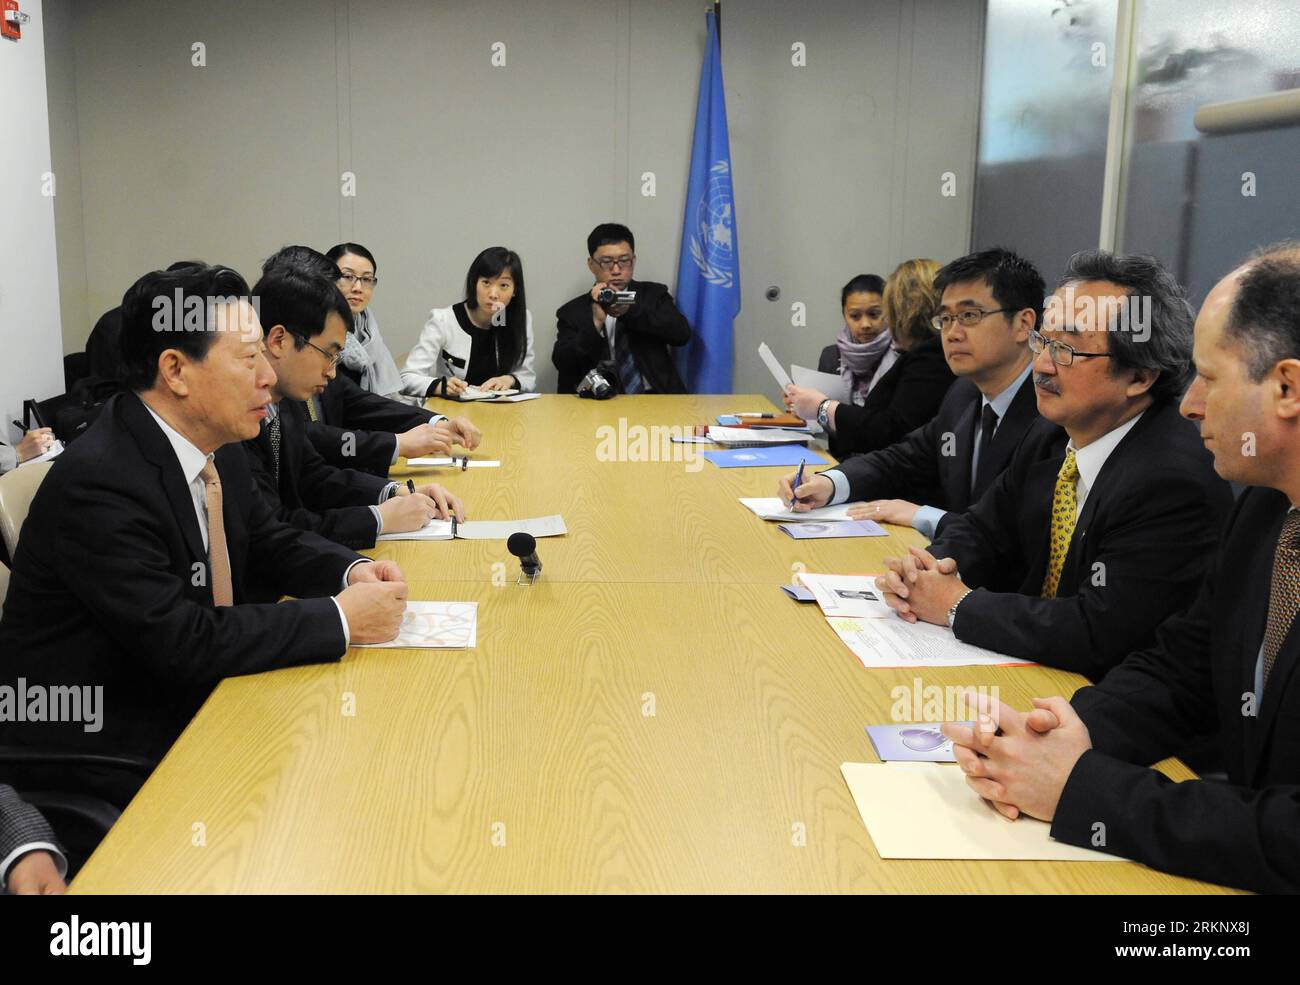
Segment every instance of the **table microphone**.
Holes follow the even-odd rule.
[[[508,537],[507,546],[510,553],[520,559],[522,572],[530,581],[534,581],[540,572],[542,565],[536,552],[536,539],[531,535],[525,532],[517,532]]]

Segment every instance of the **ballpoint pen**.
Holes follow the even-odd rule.
[[[790,504],[790,509],[793,510],[797,500],[795,492],[802,482],[802,478],[804,471],[806,460],[802,460],[792,484],[792,498]]]

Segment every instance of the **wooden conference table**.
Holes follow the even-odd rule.
[[[1131,864],[881,860],[838,768],[843,761],[877,761],[863,725],[889,722],[894,685],[998,685],[1004,700],[1025,708],[1031,695],[1070,694],[1084,679],[1044,668],[957,668],[867,672],[827,626],[815,605],[797,605],[778,590],[796,571],[870,572],[920,537],[895,526],[887,539],[795,541],[735,502],[739,496],[772,496],[779,469],[720,469],[702,461],[608,461],[609,456],[671,458],[675,447],[636,428],[688,426],[740,409],[771,408],[757,396],[621,397],[607,403],[547,395],[515,405],[431,405],[450,413],[470,413],[486,436],[475,456],[502,460],[501,469],[420,471],[463,496],[472,519],[519,519],[561,512],[569,534],[538,541],[544,574],[534,586],[517,586],[518,564],[501,542],[385,542],[369,554],[401,563],[415,599],[478,601],[477,648],[451,651],[353,649],[339,662],[226,680],[219,686],[74,882],[76,892],[1044,892],[1213,892],[1222,890]],[[1192,775],[1180,762],[1163,764],[1175,779]]]

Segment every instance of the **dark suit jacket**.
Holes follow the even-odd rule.
[[[384,477],[388,475],[395,447],[395,435],[430,421],[436,416],[433,412],[391,399],[364,389],[345,373],[339,372],[320,396],[322,420],[307,423],[307,433],[318,454],[329,464],[339,468],[358,469]]]
[[[955,379],[944,357],[940,337],[935,335],[913,345],[904,351],[870,391],[862,407],[841,402],[835,411],[835,431],[829,442],[832,453],[841,458],[853,454],[874,451],[891,445],[934,417],[945,395]]]
[[[975,432],[982,410],[982,395],[974,383],[960,378],[948,391],[935,417],[893,445],[868,454],[850,457],[838,467],[849,481],[852,500],[899,498],[949,511],[962,512],[983,494],[1021,448],[1029,461],[1036,461],[1063,449],[1067,439],[1063,430],[1038,414],[1032,375],[1024,380],[995,430],[987,464],[981,460],[981,482],[973,487],[971,470]]]
[[[368,506],[377,504],[388,482],[369,473],[333,467],[325,462],[307,438],[308,415],[302,403],[283,399],[278,406],[281,419],[280,466],[277,483],[270,440],[265,423],[257,437],[243,443],[252,475],[263,497],[272,508],[278,520],[298,529],[312,531],[335,542],[354,549],[373,548],[377,532],[375,516]],[[280,596],[272,594],[265,599],[272,602]]]
[[[1266,619],[1275,544],[1289,504],[1285,494],[1255,487],[1241,497],[1194,604],[1159,627],[1155,646],[1126,658],[1097,686],[1079,690],[1071,701],[1088,727],[1093,747],[1074,765],[1059,802],[1050,833],[1059,840],[1093,848],[1094,823],[1105,824],[1105,850],[1175,874],[1265,892],[1300,893],[1300,631],[1293,622],[1253,716],[1246,713]],[[1175,783],[1144,766],[1174,754],[1189,738],[1208,729],[1217,731],[1230,782],[1194,781]]]
[[[692,336],[691,327],[674,302],[666,286],[659,283],[632,280],[627,289],[637,291],[637,302],[629,312],[617,320],[616,332],[627,332],[630,349],[642,376],[656,393],[685,393],[685,388],[668,347],[679,347],[688,344]],[[585,375],[599,362],[610,358],[608,341],[599,334],[592,321],[590,292],[568,301],[557,310],[557,336],[552,355],[553,362],[558,371],[558,392],[573,394]]]
[[[953,628],[959,640],[1099,679],[1128,653],[1151,643],[1157,625],[1191,599],[1207,568],[1212,548],[1233,503],[1229,486],[1213,472],[1211,455],[1203,448],[1196,426],[1180,417],[1174,402],[1152,405],[1108,457],[1080,512],[1065,562],[1056,599],[1040,598],[1050,555],[1050,516],[1056,478],[1066,453],[1036,460],[1022,450],[989,490],[967,512],[948,518],[930,551],[936,557],[953,557],[964,582],[976,590],[961,602]]]
[[[0,723],[0,743],[62,747],[79,751],[161,758],[221,678],[340,658],[345,641],[337,608],[332,598],[357,554],[279,522],[254,487],[245,451],[236,443],[217,450],[214,461],[222,479],[224,523],[236,605],[215,609],[206,572],[207,560],[191,494],[171,445],[135,393],[113,397],[94,425],[56,460],[37,492],[22,531],[0,629],[0,681],[25,677],[29,685],[103,685],[102,731],[87,734],[82,723]],[[276,581],[281,590],[302,600],[278,604],[249,604],[248,574],[257,569]]]

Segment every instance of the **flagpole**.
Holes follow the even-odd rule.
[[[721,0],[713,0],[713,8],[719,48],[721,47]]]

